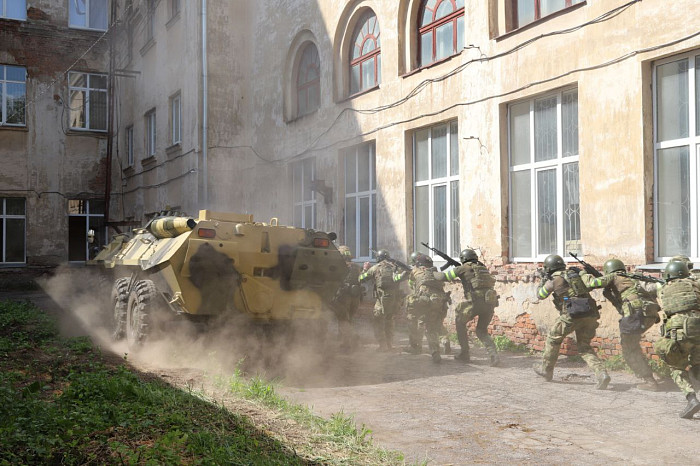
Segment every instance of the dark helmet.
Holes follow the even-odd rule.
[[[390,258],[388,251],[384,250],[379,250],[378,252],[377,250],[377,255],[376,257],[377,261],[381,261],[386,260]]]
[[[686,263],[688,270],[689,270],[693,269],[694,265],[691,261],[689,257],[681,255],[677,255],[673,257],[672,257],[670,261],[668,262],[675,261],[681,261],[685,263]]]
[[[545,272],[550,273],[565,269],[566,267],[565,263],[561,256],[553,254],[546,257],[543,265]]]
[[[416,252],[411,253],[411,254],[409,257],[409,265],[414,266],[412,265],[416,265],[417,261],[417,260],[421,255],[421,253],[416,251]]]
[[[668,262],[668,263],[663,274],[663,277],[666,281],[674,279],[683,278],[689,277],[690,275],[686,262],[679,260],[672,260]]]
[[[478,261],[478,257],[474,250],[470,249],[465,249],[460,252],[460,259],[461,263],[472,262]]]
[[[418,258],[416,260],[416,265],[418,265],[424,267],[433,267],[433,260],[429,256],[424,254],[420,254]]]
[[[626,269],[624,263],[618,259],[614,258],[606,261],[603,266],[603,273],[608,274],[617,271],[625,271]]]

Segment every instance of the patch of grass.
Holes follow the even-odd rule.
[[[604,366],[608,370],[624,371],[631,372],[631,370],[625,361],[622,355],[615,355],[608,358],[603,359]]]
[[[497,335],[493,337],[494,343],[499,351],[520,352],[529,352],[529,349],[525,346],[514,342],[504,335]]]
[[[315,463],[301,458],[289,447],[257,428],[246,418],[236,415],[193,394],[178,390],[157,380],[144,380],[120,363],[110,363],[91,347],[87,338],[65,339],[58,336],[55,323],[30,303],[0,302],[0,391],[0,464],[126,464],[178,464],[182,463],[283,465]],[[266,391],[261,383],[255,396]]]
[[[344,460],[349,464],[403,464],[403,457],[398,453],[385,450],[374,446],[371,437],[371,430],[364,425],[357,427],[352,416],[348,416],[342,412],[333,414],[328,420],[312,413],[308,407],[288,401],[277,393],[274,382],[268,382],[257,376],[246,378],[238,368],[233,375],[228,378],[218,377],[216,383],[227,388],[230,392],[247,399],[255,401],[267,407],[277,410],[284,418],[292,420],[310,430],[313,436],[320,441],[329,442],[351,454]],[[324,463],[332,459],[326,458],[320,458]]]

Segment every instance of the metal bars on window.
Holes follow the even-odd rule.
[[[373,256],[371,249],[377,249],[376,206],[376,165],[375,144],[372,142],[359,145],[346,150],[344,154],[345,194],[345,245],[347,245],[358,260],[370,260]]]
[[[80,130],[106,131],[107,127],[107,76],[102,74],[95,74],[75,72],[68,72],[69,90],[69,107],[70,129]]]

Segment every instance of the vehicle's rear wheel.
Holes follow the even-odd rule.
[[[128,286],[129,282],[128,278],[123,277],[116,280],[113,285],[111,294],[112,314],[112,338],[117,341],[124,338],[126,329],[127,311],[129,300]]]
[[[151,280],[139,280],[134,286],[129,296],[127,309],[126,328],[126,337],[128,346],[131,351],[135,351],[142,347],[145,342],[153,337],[160,312],[162,308],[161,298],[154,284]]]

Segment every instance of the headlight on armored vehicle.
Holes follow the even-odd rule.
[[[314,247],[320,247],[318,248],[327,247],[330,245],[330,240],[326,238],[315,238],[313,242]]]

